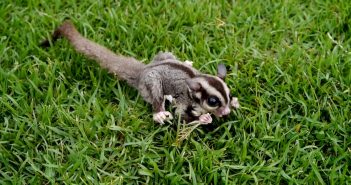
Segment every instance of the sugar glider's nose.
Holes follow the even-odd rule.
[[[230,108],[228,107],[222,107],[218,109],[217,112],[216,116],[221,117],[229,114],[230,112]]]
[[[229,107],[225,107],[222,111],[221,114],[224,115],[228,115],[230,112],[230,108]]]

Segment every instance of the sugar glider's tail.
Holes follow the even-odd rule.
[[[56,41],[58,38],[62,37],[66,38],[75,49],[78,52],[98,62],[101,67],[107,69],[111,73],[115,75],[120,79],[127,81],[127,83],[134,87],[137,87],[140,72],[142,71],[145,65],[134,58],[130,57],[121,56],[114,53],[105,47],[98,44],[84,37],[80,34],[70,20],[65,20],[62,25],[57,28],[54,32],[52,36],[52,42]],[[42,41],[41,46],[45,47],[49,46],[49,41],[47,40],[43,42]]]

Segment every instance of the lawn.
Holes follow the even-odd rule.
[[[78,1],[68,0],[64,2],[44,0],[1,0],[0,5],[0,184],[185,184],[351,184],[351,3],[342,0],[282,1],[240,0],[226,1],[222,0],[160,1],[145,0],[135,1]],[[40,48],[39,43],[50,35],[65,18],[70,18],[83,35],[121,54],[136,57],[146,64],[159,51],[171,51],[182,60],[193,60],[195,67],[203,72],[215,74],[217,64],[223,62],[231,69],[226,80],[233,94],[239,98],[241,108],[233,111],[227,119],[216,119],[212,125],[203,125],[194,130],[186,141],[176,142],[180,126],[177,120],[162,126],[152,121],[151,106],[144,102],[136,90],[117,80],[92,61],[75,52],[64,39],[47,49]]]

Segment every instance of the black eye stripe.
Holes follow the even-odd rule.
[[[214,77],[204,76],[204,77],[210,86],[214,87],[219,93],[223,96],[225,103],[229,103],[228,95],[227,94],[225,90],[225,88],[223,84],[223,81],[219,81],[218,79]]]
[[[201,102],[206,102],[208,104],[207,102],[209,97],[212,96],[218,98],[219,105],[217,106],[222,106],[223,104],[224,103],[225,105],[225,102],[222,102],[222,100],[218,97],[215,95],[209,94],[206,89],[202,88],[197,92],[200,92],[201,94]],[[229,97],[225,96],[226,99],[229,99],[227,98]],[[193,98],[196,102],[195,97],[193,97]],[[200,103],[199,101],[198,103]]]

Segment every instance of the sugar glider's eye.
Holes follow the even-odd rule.
[[[208,96],[207,103],[208,105],[212,107],[216,107],[220,105],[220,101],[218,97],[214,96],[210,96],[209,98]]]

